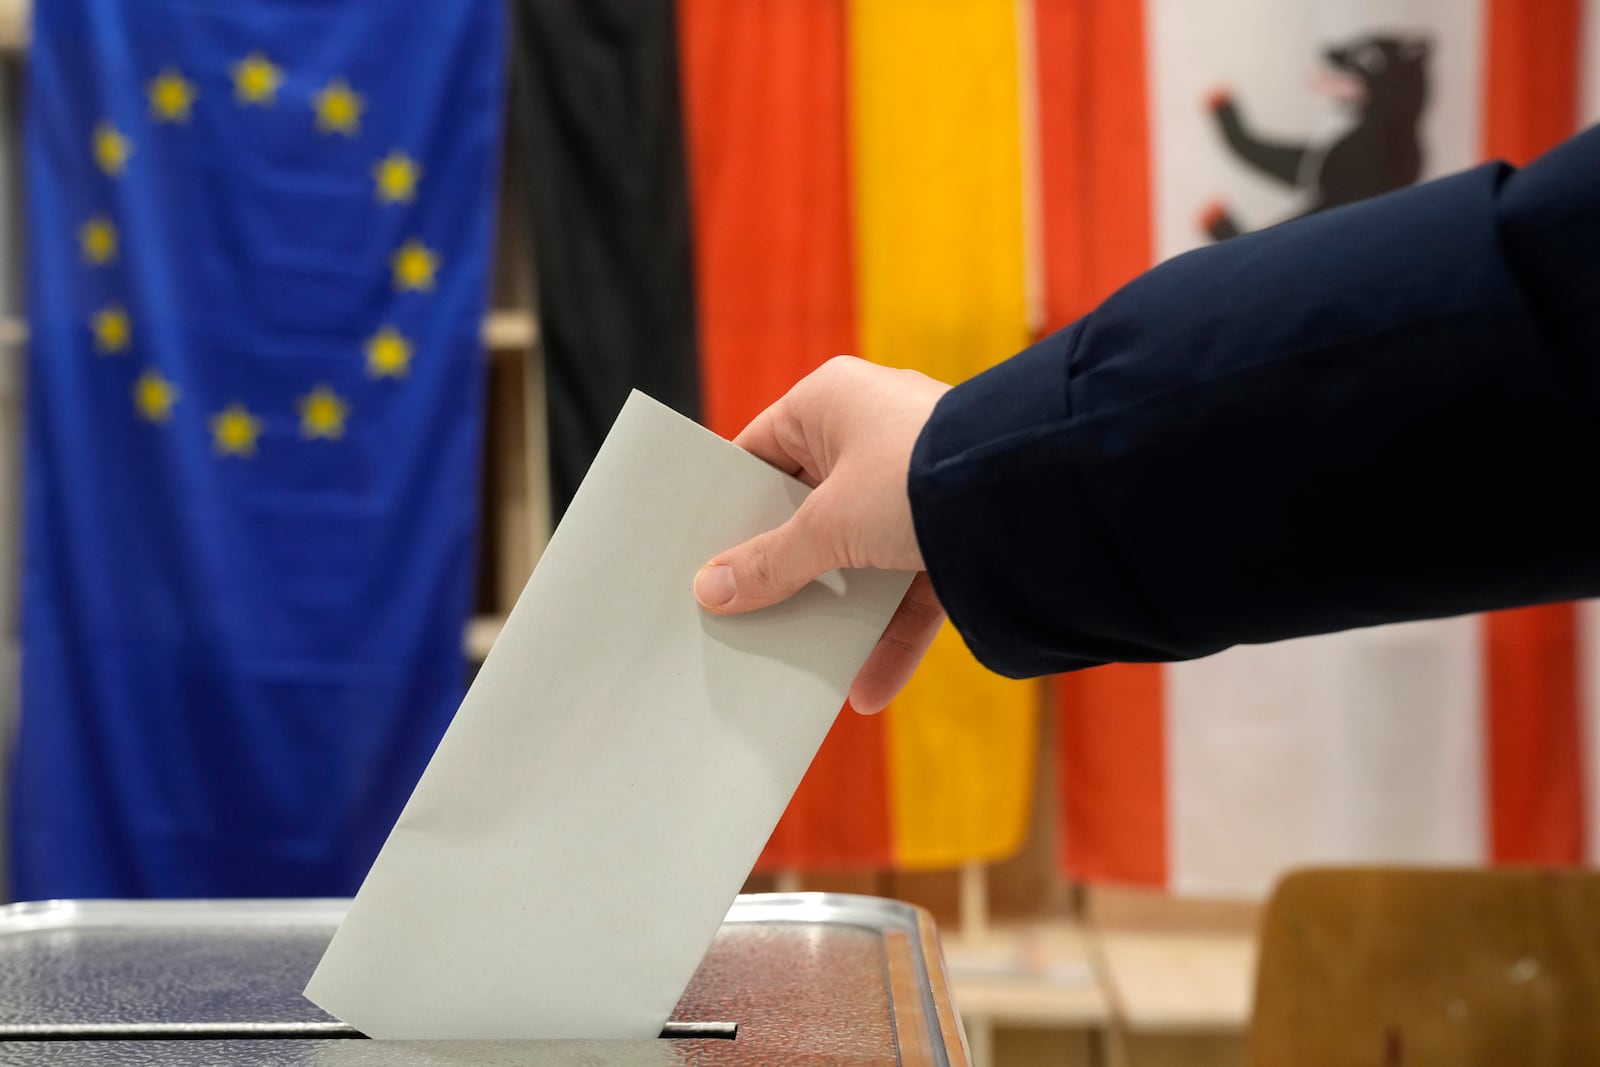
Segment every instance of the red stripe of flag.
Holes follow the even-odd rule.
[[[1585,838],[1575,606],[1560,604],[1490,614],[1485,620],[1486,739],[1489,782],[1490,858],[1500,863],[1576,863],[1582,859]],[[1486,30],[1488,53],[1483,139],[1485,155],[1523,164],[1578,129],[1581,0],[1489,0]]]
[[[1118,286],[1148,267],[1152,257],[1148,113],[1144,48],[1144,3],[1131,0],[1035,0],[1041,210],[1047,325],[1055,330],[1090,310]],[[1057,679],[1062,805],[1060,857],[1068,877],[1163,884],[1167,873],[1166,784],[1162,672],[1156,665],[1118,665]]]
[[[854,352],[857,338],[849,173],[845,17],[842,0],[785,0],[760,4],[741,0],[681,0],[679,13],[703,378],[708,425],[730,437],[803,375],[833,355]],[[834,727],[762,858],[761,867],[883,867],[892,860],[883,719],[845,713]]]

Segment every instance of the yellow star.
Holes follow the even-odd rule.
[[[108,217],[102,215],[90,218],[79,227],[78,234],[83,260],[94,265],[103,265],[116,260],[118,247],[118,232],[115,225]]]
[[[326,134],[336,132],[346,136],[354,136],[359,127],[360,118],[365,106],[364,99],[360,94],[354,92],[343,79],[335,79],[313,97],[317,115],[316,124],[318,129]]]
[[[436,255],[415,238],[407,240],[391,257],[395,289],[402,291],[410,290],[431,291],[439,264]]]
[[[415,196],[417,184],[422,172],[413,159],[396,149],[375,164],[372,170],[376,186],[376,195],[379,202],[384,203],[411,202]]]
[[[244,105],[269,105],[275,102],[275,94],[282,82],[282,71],[259,51],[250,54],[233,65],[232,70],[236,99]]]
[[[163,69],[158,76],[147,83],[146,90],[152,114],[158,122],[188,123],[191,113],[191,107],[198,94],[196,86],[184,78],[182,74],[174,68],[169,67]]]
[[[210,425],[213,435],[214,449],[219,455],[249,457],[255,454],[257,440],[262,432],[262,423],[242,404],[232,403],[211,418]]]
[[[328,385],[320,384],[309,393],[299,399],[297,406],[301,416],[301,437],[308,439],[323,438],[333,440],[342,437],[349,407]]]
[[[151,422],[164,424],[169,421],[173,407],[181,394],[179,389],[171,382],[165,379],[155,369],[146,369],[136,381],[133,390],[135,404],[141,416]]]
[[[121,306],[113,304],[102,309],[93,316],[91,325],[97,350],[104,354],[112,354],[126,351],[131,340],[131,324],[125,311]]]
[[[413,351],[411,343],[393,327],[386,325],[367,341],[366,348],[368,375],[375,378],[388,377],[401,377],[407,374]]]
[[[109,121],[103,120],[95,126],[93,133],[93,152],[96,163],[105,173],[113,177],[120,177],[133,150],[133,143],[126,137]]]

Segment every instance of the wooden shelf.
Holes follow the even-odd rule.
[[[484,318],[482,336],[485,348],[494,353],[523,351],[536,345],[539,336],[537,320],[531,312],[512,310],[493,311]],[[7,318],[0,322],[0,346],[19,347],[26,344],[29,335],[28,324],[20,318]]]
[[[19,53],[26,49],[31,25],[31,0],[0,0],[0,53]]]
[[[537,320],[531,312],[517,310],[502,310],[491,312],[485,319],[482,333],[484,346],[492,352],[516,351],[529,349],[537,345],[539,334]]]
[[[499,635],[505,621],[504,617],[486,615],[473,617],[468,623],[464,638],[464,649],[467,659],[474,664],[481,664]]]

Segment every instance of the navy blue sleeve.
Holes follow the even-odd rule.
[[[1575,138],[1519,172],[1498,163],[1176,257],[1128,284],[1087,317],[945,395],[918,440],[908,478],[916,530],[935,589],[970,647],[988,667],[1018,678],[1115,662],[1196,658],[1231,646],[1382,623],[1597,595],[1600,585],[1600,128]]]

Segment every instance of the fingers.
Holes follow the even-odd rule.
[[[815,488],[827,474],[823,458],[812,451],[812,435],[819,430],[819,414],[837,403],[839,391],[868,365],[855,357],[839,356],[832,359],[808,375],[758,415],[733,439],[733,443]]]
[[[788,397],[783,397],[766,408],[759,414],[733,439],[733,443],[757,456],[769,464],[792,475],[798,473],[802,465],[797,457],[791,456],[778,436],[777,424],[780,419],[786,417],[784,411]]]
[[[793,410],[793,395],[792,391],[758,414],[733,440],[735,444],[782,471],[801,480],[813,488],[820,482],[820,473],[806,446],[804,437],[797,427]]]
[[[719,555],[698,572],[694,584],[695,596],[704,608],[717,614],[735,614],[755,610],[787,599],[814,578],[841,565],[832,552],[829,539],[815,532],[813,495],[787,523]]]
[[[849,696],[851,705],[860,713],[872,714],[882,710],[904,688],[935,638],[945,618],[927,574],[917,575],[881,638],[854,681]]]

